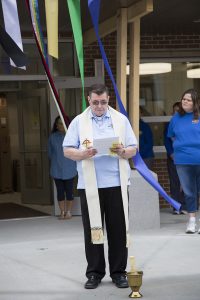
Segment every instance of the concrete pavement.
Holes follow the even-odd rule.
[[[101,300],[128,299],[130,289],[118,289],[112,283],[108,274],[96,290],[85,290],[83,286],[86,280],[84,273],[86,264],[84,250],[82,226],[80,217],[74,217],[70,220],[60,221],[55,217],[41,217],[32,219],[10,220],[0,220],[0,300],[77,300],[81,299],[88,300]],[[161,210],[161,228],[157,230],[138,231],[132,234],[132,242],[128,255],[135,255],[136,269],[144,271],[143,284],[141,289],[144,299],[151,300],[200,300],[200,264],[199,260],[200,246],[200,234],[189,235],[184,233],[187,216],[181,215],[172,215],[170,210]],[[104,251],[107,252],[107,244]]]

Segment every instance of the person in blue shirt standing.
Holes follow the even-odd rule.
[[[77,161],[78,179],[78,186],[81,202],[82,219],[83,223],[85,242],[85,251],[87,262],[86,276],[87,280],[84,287],[87,289],[96,289],[105,275],[106,269],[106,265],[104,253],[104,221],[106,225],[108,244],[108,256],[110,276],[114,284],[119,288],[128,288],[128,284],[126,276],[127,254],[127,248],[129,243],[128,204],[128,186],[130,183],[130,167],[128,159],[136,154],[137,146],[137,141],[130,124],[127,118],[109,105],[109,92],[107,87],[101,84],[97,84],[90,87],[88,98],[89,106],[84,112],[76,117],[71,123],[66,134],[63,144],[65,156]],[[103,147],[108,139],[112,139],[113,143],[106,148],[103,153],[97,148],[93,147],[94,141],[99,139]]]
[[[49,138],[48,145],[48,155],[51,163],[50,172],[51,175],[54,180],[56,186],[57,192],[57,198],[60,210],[60,214],[59,219],[63,220],[65,219],[69,219],[72,217],[71,212],[73,201],[73,182],[76,175],[77,175],[76,164],[73,160],[64,157],[62,144],[65,136],[65,132],[63,124],[59,115],[55,120],[53,126],[51,134]]]
[[[142,158],[149,169],[152,169],[153,165],[154,158],[153,145],[153,135],[150,126],[146,123],[140,118],[139,123],[139,151]],[[142,108],[140,108],[140,113],[142,116]]]
[[[174,155],[174,161],[180,181],[182,188],[183,188],[186,205],[189,217],[189,220],[186,229],[186,233],[196,233],[196,213],[198,209],[199,196],[200,190],[200,100],[197,91],[193,89],[189,89],[182,94],[181,103],[179,111],[173,116],[170,122],[168,130],[168,136],[172,139],[173,143]],[[200,233],[200,228],[197,232]]]
[[[172,140],[171,138],[167,137],[167,136],[169,124],[168,122],[165,127],[164,134],[164,144],[166,149],[167,155],[167,166],[169,177],[170,187],[170,191],[171,197],[177,201],[181,204],[181,210],[180,212],[173,209],[173,214],[178,214],[176,215],[183,214],[187,214],[186,209],[186,207],[184,199],[184,195],[176,169],[176,167],[174,163],[174,152]],[[179,111],[180,103],[181,102],[175,102],[173,105],[173,114],[174,114]]]

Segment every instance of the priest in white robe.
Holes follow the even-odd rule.
[[[63,143],[64,155],[73,160],[77,161],[78,179],[78,189],[81,201],[81,207],[85,241],[85,250],[87,262],[86,276],[88,279],[84,287],[88,289],[93,289],[97,287],[105,275],[106,269],[104,253],[104,230],[106,226],[108,245],[108,256],[110,276],[114,284],[119,288],[125,288],[129,286],[126,277],[127,254],[127,249],[129,242],[128,199],[128,187],[130,183],[130,168],[128,159],[136,154],[137,146],[137,140],[129,122],[126,117],[109,106],[109,92],[107,87],[101,84],[96,84],[90,88],[88,97],[89,107],[81,114],[74,118],[68,129]],[[103,146],[105,138],[116,139],[117,143],[110,145],[110,152],[103,154],[98,154],[98,149],[94,148],[93,143],[100,138]]]

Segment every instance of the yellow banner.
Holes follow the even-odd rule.
[[[48,51],[49,55],[54,56],[52,57],[58,58],[58,0],[45,0],[46,18],[47,29],[48,47]]]

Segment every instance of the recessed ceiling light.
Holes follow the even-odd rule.
[[[200,68],[197,68],[193,69],[187,70],[187,78],[200,78]]]
[[[139,67],[139,74],[142,75],[148,75],[159,74],[171,72],[172,68],[170,63],[162,63],[156,62],[158,63],[141,63]],[[130,71],[130,67],[131,66],[127,65],[126,72],[127,75],[129,75]]]

